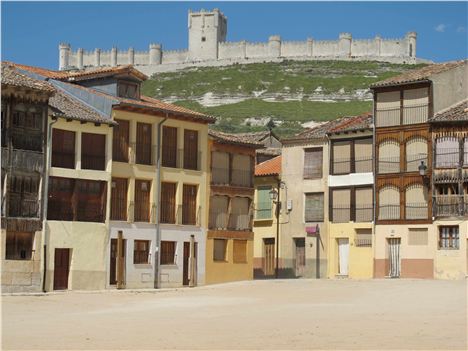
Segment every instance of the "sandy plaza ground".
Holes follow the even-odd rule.
[[[464,350],[467,346],[467,296],[466,281],[410,280],[375,280],[363,281],[341,280],[305,280],[251,281],[192,288],[152,291],[65,292],[38,296],[2,296],[2,349],[239,349],[385,349]]]

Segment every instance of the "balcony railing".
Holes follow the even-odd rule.
[[[426,203],[407,203],[405,206],[405,215],[406,219],[427,219],[428,217],[428,204]]]
[[[420,105],[404,106],[403,109],[403,123],[404,125],[411,124],[415,124],[424,123],[428,121],[429,106],[428,104],[418,104]]]
[[[161,223],[174,224],[176,223],[176,214],[175,199],[173,200],[161,200],[161,204],[160,221]]]
[[[396,126],[400,124],[400,107],[392,107],[390,108],[377,108],[376,111],[376,127]]]
[[[439,217],[464,216],[468,214],[468,196],[458,195],[439,195],[434,197],[434,202],[433,206],[434,210],[434,216]]]
[[[400,207],[399,203],[394,205],[380,205],[379,208],[379,214],[378,219],[381,220],[393,220],[400,219]]]
[[[456,169],[447,169],[443,170],[439,169],[435,169],[433,173],[433,177],[434,183],[442,184],[443,183],[456,183],[460,180],[459,171]]]
[[[15,167],[15,169],[20,169],[24,170],[37,172],[41,173],[43,169],[44,165],[44,153],[40,152],[25,150],[16,149],[12,149],[11,154],[11,165]],[[2,159],[1,163],[3,168],[7,168],[10,162],[9,157],[9,153],[7,148],[2,148],[2,152],[1,155]]]
[[[252,187],[253,176],[253,172],[249,170],[232,169],[232,174],[231,185],[235,186],[248,187]]]
[[[346,223],[350,222],[351,218],[351,208],[348,204],[348,206],[340,206],[334,205],[332,209],[332,221],[336,223]]]
[[[79,201],[77,204],[76,218],[75,219],[76,221],[91,222],[104,222],[105,214],[105,210],[100,203],[91,203],[88,201]]]
[[[41,152],[43,149],[43,133],[36,133],[26,134],[22,131],[13,130],[12,133],[12,142],[13,148],[18,149],[34,151]]]
[[[459,148],[450,148],[438,149],[436,146],[436,153],[434,154],[435,164],[435,168],[457,168],[460,163],[460,152]]]
[[[66,199],[57,198],[49,198],[48,202],[47,219],[50,220],[54,220],[73,221],[74,215],[71,205],[70,201]]]
[[[211,180],[211,184],[218,185],[229,185],[229,170],[228,168],[224,168],[212,167],[211,170],[212,175]]]
[[[372,172],[372,168],[373,162],[372,163],[373,158],[371,157],[356,157],[355,160],[355,173],[365,173]]]
[[[178,149],[178,167],[180,168],[192,170],[201,170],[201,153],[200,151],[196,151],[190,152],[186,150],[182,149]]]
[[[150,165],[154,164],[153,161],[153,157],[152,159],[153,151],[152,153],[153,148],[151,144],[146,143],[136,142],[135,145],[135,162],[138,164]]]
[[[399,173],[400,171],[400,158],[398,157],[380,157],[378,161],[378,170],[379,174],[392,173]]]
[[[351,172],[351,159],[349,158],[334,158],[333,161],[333,173],[336,174],[346,174]]]
[[[369,205],[364,205],[348,206],[350,205],[339,206],[335,205],[332,209],[332,222],[337,223],[346,223],[351,221],[358,222],[371,222],[373,218],[373,207],[370,203]]]
[[[98,170],[105,170],[105,162],[106,160],[105,155],[93,155],[83,154],[81,160],[81,168],[83,169]]]
[[[228,229],[231,230],[249,230],[250,226],[250,215],[247,213],[231,213],[229,216]]]
[[[75,154],[74,152],[70,152],[59,150],[54,150],[53,148],[52,153],[51,166],[54,167],[66,168],[73,169],[75,168]]]
[[[198,208],[192,205],[188,204],[181,204],[177,206],[177,211],[176,215],[177,219],[177,224],[186,225],[196,225],[196,226],[200,225],[201,206],[198,207]]]
[[[37,199],[32,199],[22,198],[15,196],[11,194],[9,199],[8,208],[8,213],[9,217],[33,218],[39,218],[39,203]]]
[[[219,208],[215,208],[210,210],[209,217],[209,227],[210,229],[219,230],[223,230],[227,229],[229,216],[227,212],[227,209]]]
[[[371,204],[364,204],[362,205],[356,205],[355,222],[371,222],[373,219],[373,205]]]

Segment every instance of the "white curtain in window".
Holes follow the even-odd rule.
[[[398,173],[400,170],[400,146],[398,142],[394,140],[386,140],[381,142],[378,149],[379,165],[379,169],[378,167],[379,174],[388,173]]]
[[[390,219],[400,219],[400,193],[398,188],[393,186],[386,186],[379,191],[379,220]]]
[[[409,140],[406,144],[406,171],[418,171],[418,168],[422,161],[428,166],[427,158],[428,150],[427,142],[424,138],[420,137],[416,137]]]
[[[414,184],[407,187],[405,196],[406,200],[406,219],[423,219],[427,218],[428,214],[427,191],[423,185],[419,184]]]

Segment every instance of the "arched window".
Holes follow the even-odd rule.
[[[388,173],[398,173],[400,170],[400,146],[398,142],[394,140],[385,140],[379,144],[378,152],[379,158],[379,164],[378,168],[379,174]]]
[[[446,137],[441,137],[436,139],[436,149],[435,160],[437,168],[446,168],[457,167],[459,160],[459,143],[457,138],[448,136]]]
[[[418,171],[418,167],[422,161],[428,166],[427,159],[427,142],[424,138],[420,137],[416,137],[407,141],[406,146],[406,171]]]
[[[427,189],[421,184],[414,184],[407,187],[405,197],[405,207],[406,219],[428,219],[428,203],[427,196],[428,198]]]
[[[400,193],[398,188],[394,186],[386,186],[381,188],[379,192],[379,214],[378,216],[379,220],[398,219],[400,218]]]

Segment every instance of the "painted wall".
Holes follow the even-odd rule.
[[[434,75],[429,78],[433,81],[434,110],[434,114],[461,101],[468,98],[468,63],[466,60],[463,65],[447,71]]]

